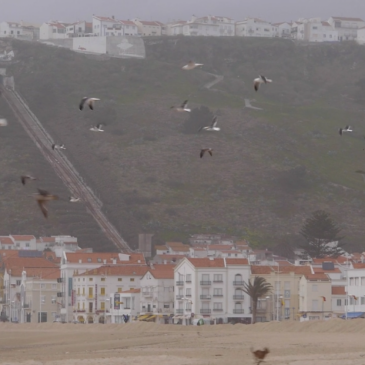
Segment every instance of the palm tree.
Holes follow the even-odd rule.
[[[252,284],[250,279],[248,283],[244,283],[244,286],[243,291],[248,295],[251,297],[252,305],[252,323],[255,323],[256,321],[257,306],[259,298],[260,298],[267,295],[272,289],[272,285],[266,281],[266,279],[262,277],[258,276],[254,278],[254,279]]]

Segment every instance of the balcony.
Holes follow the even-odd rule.
[[[30,305],[28,304],[24,304],[23,307],[25,309],[29,309],[30,307]]]
[[[177,309],[175,310],[176,314],[183,314],[184,313],[184,309]]]
[[[213,297],[223,297],[223,294],[213,294]]]
[[[87,299],[94,299],[94,295],[88,295]]]
[[[190,279],[186,279],[186,283],[191,283],[193,281]]]
[[[236,314],[243,314],[244,313],[244,309],[233,309],[233,313]]]
[[[190,308],[186,308],[186,310],[185,308],[186,312],[191,312],[193,310]]]
[[[200,309],[200,313],[203,314],[210,314],[211,313],[211,309]]]
[[[153,295],[152,291],[143,291],[142,294],[143,296],[148,297],[152,297]]]
[[[233,299],[236,300],[243,300],[244,299],[244,295],[233,295]]]
[[[244,285],[244,281],[240,280],[241,281],[233,281],[233,285],[242,286]]]
[[[223,283],[223,279],[216,279],[212,281],[214,282],[212,283]]]
[[[176,298],[177,300],[181,300],[183,297],[183,295],[176,295]]]
[[[193,295],[189,294],[184,295],[187,297],[191,297]]]
[[[211,299],[211,295],[200,295],[200,299]]]
[[[213,312],[223,312],[223,308],[213,308]]]
[[[211,281],[200,281],[200,285],[211,285]]]
[[[176,281],[176,285],[179,286],[183,286],[184,284],[184,282],[182,281]]]

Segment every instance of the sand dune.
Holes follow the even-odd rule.
[[[260,323],[253,325],[184,326],[170,325],[160,325],[152,323],[139,322],[122,325],[106,325],[96,324],[86,325],[76,324],[0,324],[0,365],[113,365],[136,364],[168,365],[239,364],[253,364],[250,347],[258,348],[269,347],[270,351],[265,364],[325,365],[329,364],[340,365],[365,364],[365,320],[360,319],[346,321],[337,319],[325,322],[317,321],[303,323],[295,322],[278,322]]]

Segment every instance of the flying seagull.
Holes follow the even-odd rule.
[[[59,145],[57,144],[53,144],[52,147],[53,150],[57,149],[61,149],[66,150],[66,148],[64,144]]]
[[[212,155],[213,150],[210,148],[203,148],[205,149],[201,149],[200,156],[201,159],[204,155],[206,151],[207,152],[212,156],[213,154]]]
[[[104,130],[102,128],[103,124],[97,124],[97,126],[94,126],[90,128],[90,131],[99,132],[104,132]]]
[[[39,194],[35,194],[35,199],[36,199],[41,210],[45,218],[47,218],[48,214],[48,210],[46,206],[46,203],[51,200],[57,200],[59,199],[57,195],[53,195],[46,191],[41,189],[38,189]]]
[[[192,110],[187,108],[188,104],[188,100],[185,100],[179,107],[171,106],[171,109],[173,109],[177,111],[178,112],[192,112],[190,111]]]
[[[29,180],[38,180],[34,177],[29,175],[25,175],[21,176],[21,181],[23,185],[25,185],[28,179]]]
[[[75,202],[79,202],[80,200],[80,198],[73,197],[69,197],[69,201],[73,203]]]
[[[342,137],[343,132],[352,132],[354,131],[350,128],[352,127],[348,125],[344,128],[340,128],[339,131],[339,133]]]
[[[254,79],[254,88],[256,92],[258,91],[260,84],[265,83],[265,84],[267,83],[271,83],[272,81],[273,80],[269,79],[262,75],[261,74],[258,78]]]
[[[94,105],[95,101],[99,101],[101,99],[95,98],[84,97],[80,102],[79,107],[80,110],[83,110],[85,104],[87,104],[92,111],[94,109]]]
[[[0,119],[0,127],[4,127],[8,125],[8,123],[6,119]]]
[[[211,126],[208,126],[202,127],[197,131],[200,132],[201,130],[212,131],[220,131],[220,128],[215,126],[217,125],[217,116],[214,116],[212,122]]]
[[[187,70],[191,70],[199,66],[203,66],[203,64],[192,62],[194,61],[189,61],[186,65],[182,67],[182,69]]]

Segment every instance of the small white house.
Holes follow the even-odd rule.
[[[285,22],[282,22],[278,23],[274,23],[273,25],[275,28],[276,33],[275,34],[276,37],[285,38],[290,38],[291,36],[291,23]]]
[[[119,292],[111,294],[109,298],[109,309],[105,311],[107,323],[118,324],[131,322],[136,318],[139,313],[139,309],[140,305],[139,303],[140,295],[140,289],[133,289],[123,292]]]
[[[68,38],[68,34],[66,32],[67,24],[56,21],[52,22],[43,23],[40,28],[40,38],[41,40],[52,39],[64,39]]]
[[[5,22],[5,21],[0,23],[0,37],[8,37],[17,38],[22,36],[23,34],[23,28],[21,23],[13,22]]]
[[[337,30],[338,34],[338,40],[340,41],[351,40],[355,40],[357,36],[357,30],[365,26],[365,23],[363,19],[355,17],[345,17],[333,16],[328,19],[328,22],[333,28]]]
[[[274,37],[277,32],[275,26],[266,21],[256,18],[246,18],[245,20],[236,22],[235,27],[235,32],[236,36],[251,37],[270,37],[268,38]]]
[[[357,42],[362,45],[365,44],[365,26],[357,30]]]

